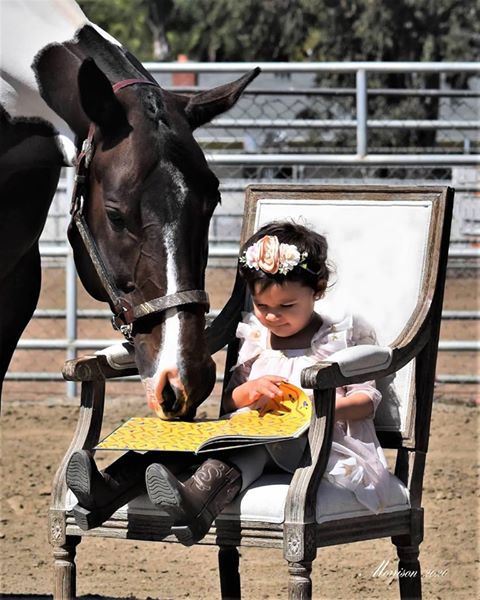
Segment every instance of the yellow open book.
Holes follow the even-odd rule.
[[[213,420],[200,420],[192,422],[173,421],[164,421],[156,417],[133,417],[110,434],[97,445],[95,449],[112,450],[127,450],[146,451],[150,450],[171,451],[183,451],[197,453],[230,448],[246,445],[252,445],[276,442],[298,437],[309,427],[312,405],[311,399],[300,388],[288,383],[278,385],[283,394],[281,402],[282,408],[268,412],[262,416],[257,410],[235,412],[228,418]]]

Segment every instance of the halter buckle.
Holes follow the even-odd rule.
[[[133,323],[131,319],[126,322],[127,313],[131,312],[131,307],[127,306],[121,306],[119,312],[113,315],[111,319],[112,327],[116,330],[120,332],[126,339],[128,341],[133,343]]]
[[[88,167],[93,155],[93,144],[90,138],[88,137],[83,141],[81,151],[84,156],[85,166],[87,169]]]
[[[127,325],[121,325],[119,329],[119,330],[128,342],[133,343],[133,334],[132,336],[133,328],[133,324],[131,323]]]
[[[118,313],[120,314],[113,315],[111,319],[112,326],[114,330],[118,331],[125,337],[127,341],[133,343],[133,324],[131,323],[125,324],[127,323],[122,322],[122,313]],[[127,309],[122,309],[125,311]]]

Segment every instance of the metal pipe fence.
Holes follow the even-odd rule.
[[[263,74],[247,89],[228,117],[220,117],[197,131],[196,136],[221,182],[222,204],[212,218],[209,264],[214,268],[232,267],[237,254],[245,187],[251,182],[348,183],[451,185],[457,190],[449,258],[449,271],[468,278],[477,273],[480,262],[480,215],[478,205],[480,193],[480,115],[479,66],[472,63],[198,63],[149,63],[145,65],[164,88],[181,93],[193,93],[228,81],[228,74],[245,72],[260,65]],[[35,312],[35,321],[49,323],[62,322],[63,332],[40,339],[27,335],[19,342],[18,350],[63,352],[66,359],[76,358],[78,351],[100,349],[120,339],[96,339],[82,333],[82,325],[92,320],[96,323],[109,319],[109,310],[79,307],[76,273],[72,256],[65,239],[72,174],[68,169],[60,183],[42,239],[42,259],[64,267],[64,308],[42,307]],[[393,73],[416,74],[439,73],[439,89],[430,89],[420,84],[406,88],[388,88],[380,78]],[[414,101],[428,99],[439,103],[437,116],[412,115],[407,106],[374,114],[372,102],[385,101],[385,108],[394,99]],[[61,381],[61,373],[17,368],[7,373],[7,381]],[[440,353],[478,353],[479,342],[464,339],[441,339]],[[478,324],[480,312],[469,307],[443,311],[443,321]],[[453,373],[436,377],[440,383],[479,384],[478,375]],[[456,74],[478,78],[472,89],[458,88],[447,78]],[[347,76],[344,87],[319,84],[319,76],[338,75]],[[174,86],[174,73],[191,73],[197,81],[193,86]],[[67,396],[76,395],[75,383],[67,382]],[[210,312],[211,319],[218,313],[218,309]]]
[[[479,131],[478,89],[451,89],[455,86],[443,83],[442,89],[416,89],[413,84],[407,89],[369,88],[369,76],[382,77],[393,74],[413,75],[418,78],[425,74],[434,74],[443,79],[460,74],[465,77],[478,77],[480,70],[478,64],[463,62],[414,62],[408,63],[370,62],[313,62],[309,63],[258,63],[263,73],[244,94],[243,98],[273,96],[284,98],[292,95],[299,107],[312,111],[324,111],[330,116],[326,119],[285,119],[286,125],[281,120],[266,119],[256,124],[249,119],[242,123],[236,119],[216,119],[205,130],[266,127],[276,129],[356,129],[355,155],[358,159],[376,151],[371,146],[369,134],[373,129],[420,129],[470,131]],[[452,119],[443,114],[441,119],[412,119],[408,117],[413,106],[407,105],[402,119],[369,119],[369,101],[378,98],[427,98],[442,101],[449,99],[449,103],[439,107],[440,112],[453,112],[455,108],[454,102],[469,99],[470,103],[465,105],[471,118]],[[189,73],[199,80],[202,76],[207,82],[209,76],[230,73],[245,72],[256,67],[257,63],[222,63],[218,64],[189,62],[177,63],[153,63],[145,63],[146,68],[165,86],[169,85],[168,75],[174,79],[175,73]],[[354,89],[350,86],[329,88],[325,86],[319,88],[316,81],[327,74],[331,76],[351,76],[350,81],[355,83]],[[273,89],[268,86],[271,76],[296,78],[293,85],[278,85]],[[319,108],[319,103],[312,104],[311,99],[316,98],[330,98],[330,105]],[[199,85],[172,89],[183,92],[193,92],[203,86]],[[253,107],[271,113],[276,110],[273,104],[261,107],[253,102]],[[333,101],[343,96],[352,99],[352,104],[346,105]],[[284,101],[279,110],[295,111],[295,107]],[[335,112],[340,113],[341,118],[335,119],[330,117]],[[467,142],[466,149],[470,152],[471,148]],[[351,113],[356,118],[349,118]]]

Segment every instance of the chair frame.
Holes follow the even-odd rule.
[[[353,195],[384,200],[400,197],[415,199],[434,198],[427,270],[428,276],[415,310],[402,332],[391,345],[392,361],[388,368],[373,370],[351,377],[345,377],[336,362],[323,362],[305,369],[302,374],[302,386],[314,389],[315,406],[308,435],[309,441],[300,465],[292,477],[286,501],[284,523],[278,524],[218,519],[201,544],[217,544],[222,598],[240,598],[239,546],[282,548],[289,570],[289,599],[312,598],[311,569],[319,547],[386,537],[390,537],[397,549],[399,571],[416,572],[414,577],[399,577],[400,598],[421,598],[421,573],[419,559],[419,546],[423,539],[422,487],[429,436],[435,373],[453,204],[453,189],[444,187],[357,186],[353,185],[330,186],[258,185],[249,188],[242,232],[242,242],[251,234],[255,215],[255,201],[259,198],[301,198],[347,198]],[[396,512],[352,518],[318,524],[315,517],[317,491],[327,463],[334,423],[335,388],[367,380],[383,378],[396,372],[415,359],[414,399],[409,408],[407,431],[377,432],[382,447],[397,450],[395,474],[410,491],[410,508]],[[65,379],[82,383],[79,418],[74,437],[55,475],[49,514],[49,531],[54,557],[54,599],[75,599],[75,548],[83,537],[97,536],[168,542],[177,542],[170,532],[171,523],[165,515],[153,516],[129,515],[129,520],[112,518],[100,527],[89,531],[81,531],[65,507],[67,490],[65,474],[68,461],[73,452],[80,449],[92,449],[98,442],[103,418],[106,380],[137,373],[133,366],[120,370],[113,369],[102,355],[82,357],[65,363],[63,374]],[[246,301],[246,289],[238,275],[230,300],[208,330],[209,343],[212,354],[227,345],[226,380],[238,350],[235,330]]]

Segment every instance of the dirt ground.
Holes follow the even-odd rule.
[[[47,515],[51,482],[56,467],[71,438],[76,423],[77,407],[56,401],[27,402],[7,401],[2,408],[1,465],[2,494],[0,519],[1,565],[0,597],[11,600],[48,598],[52,588],[52,552],[47,540]],[[421,547],[424,599],[458,600],[479,597],[478,580],[478,486],[476,457],[478,453],[478,409],[464,404],[448,404],[436,402],[434,407],[431,446],[427,462],[424,498],[426,517],[425,539]],[[215,547],[197,547],[188,549],[176,544],[157,544],[128,541],[99,540],[91,538],[81,542],[77,553],[78,596],[84,600],[92,596],[106,600],[125,598],[144,599],[219,598],[219,588]],[[390,571],[396,568],[395,550],[390,541],[386,539],[321,549],[313,569],[314,599],[398,599],[398,580]],[[247,548],[241,551],[241,571],[244,600],[286,598],[287,570],[280,551]],[[145,413],[141,399],[112,398],[108,404],[105,427],[110,429],[127,415]]]
[[[52,554],[47,538],[47,515],[51,483],[56,469],[72,437],[78,412],[77,402],[65,399],[65,383],[46,383],[6,382],[0,427],[1,472],[0,523],[0,598],[11,600],[41,600],[52,597]],[[465,600],[479,597],[478,508],[478,400],[476,386],[438,385],[433,413],[431,446],[427,461],[424,496],[425,518],[425,539],[421,547],[424,599]],[[183,598],[198,600],[219,597],[216,548],[211,547],[186,548],[173,544],[92,539],[81,542],[77,553],[78,595],[82,600],[151,599],[172,600]],[[389,539],[321,549],[313,568],[314,600],[389,599],[398,598],[398,580],[392,572],[397,568],[395,550]],[[241,551],[241,574],[244,600],[286,598],[287,572],[281,551],[248,548]],[[139,383],[124,383],[110,389],[104,426],[105,434],[126,417],[149,413],[139,393]],[[450,279],[447,283],[445,309],[475,310],[478,305],[478,286],[473,279]],[[470,352],[442,353],[437,372],[474,374],[478,369],[478,355]],[[59,370],[64,359],[64,352],[42,352],[40,357],[19,350],[11,368],[23,369],[25,364],[48,360],[48,370]],[[474,321],[446,321],[442,327],[442,339],[478,339],[478,327]],[[218,282],[214,286],[212,306],[221,306],[228,296],[231,282],[220,278],[218,274],[206,284],[212,297],[212,280]],[[111,331],[86,321],[81,336],[112,337]],[[64,324],[49,321],[45,337],[60,337],[53,327],[63,328]],[[210,402],[201,412],[213,416],[215,409]],[[29,325],[28,337],[32,337],[39,323]],[[61,297],[58,280],[52,284]]]

